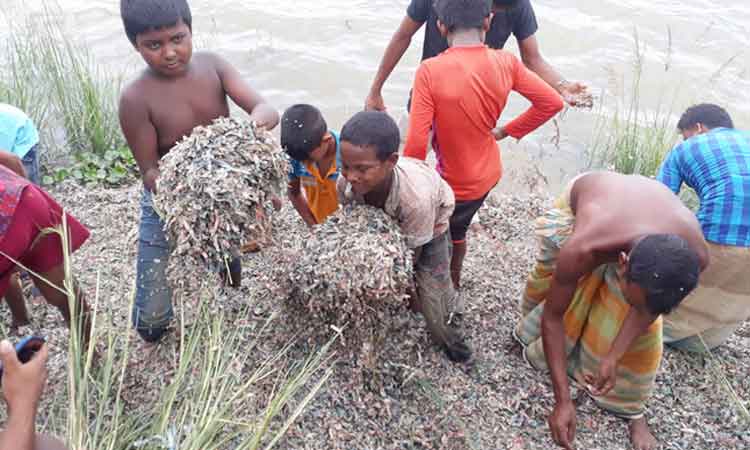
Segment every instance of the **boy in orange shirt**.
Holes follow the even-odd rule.
[[[455,288],[460,289],[460,274],[467,249],[466,234],[473,217],[501,177],[502,165],[496,142],[509,135],[519,139],[543,124],[563,108],[563,102],[559,94],[536,75],[528,70],[515,56],[507,52],[486,47],[483,42],[491,20],[490,3],[484,0],[438,0],[435,6],[438,16],[438,27],[449,43],[450,48],[439,55],[422,62],[415,76],[408,136],[403,155],[424,160],[427,154],[428,136],[431,130],[434,134],[433,143],[438,162],[437,169],[455,192],[456,206],[450,221],[450,229],[453,248],[451,263],[451,274]],[[502,128],[495,128],[511,90],[517,91],[532,102],[532,107]],[[453,313],[463,314],[463,305],[456,304]]]
[[[281,144],[291,159],[291,170],[289,176],[288,197],[299,214],[309,227],[324,222],[328,216],[338,209],[338,200],[336,192],[336,185],[341,169],[341,160],[338,134],[329,130],[321,112],[313,106],[306,104],[296,104],[285,110],[281,120]],[[304,196],[301,189],[305,190]]]

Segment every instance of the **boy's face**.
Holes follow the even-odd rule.
[[[141,33],[136,36],[136,48],[151,69],[166,77],[174,77],[182,75],[187,71],[192,54],[192,36],[189,28],[180,19],[174,26],[166,27]]]
[[[361,147],[353,144],[347,141],[341,141],[342,174],[351,185],[354,192],[358,195],[364,195],[372,191],[381,186],[393,169],[398,159],[398,153],[391,154],[385,161],[379,160],[374,147]]]

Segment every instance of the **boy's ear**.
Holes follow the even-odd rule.
[[[386,161],[391,167],[395,167],[399,159],[399,155],[398,152],[395,152],[391,154]]]
[[[445,38],[449,34],[449,30],[447,26],[445,26],[438,18],[437,22],[437,26],[441,36]]]

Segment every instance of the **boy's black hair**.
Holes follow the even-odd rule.
[[[454,32],[458,30],[482,29],[484,19],[490,16],[491,12],[491,0],[436,0],[435,7],[439,21],[447,27],[450,32]]]
[[[400,143],[400,134],[398,126],[394,120],[385,112],[373,111],[361,111],[349,119],[343,127],[341,133],[341,140],[349,142],[354,145],[361,147],[374,147],[378,160],[383,161],[388,159],[392,154],[397,153]]]
[[[192,18],[190,8],[186,0],[120,0],[121,17],[124,25],[126,34],[128,38],[135,47],[136,43],[136,38],[138,34],[157,29],[176,25],[180,19],[192,32]]]
[[[678,130],[683,131],[691,129],[699,123],[703,124],[706,128],[711,129],[719,127],[734,128],[733,122],[727,111],[718,105],[705,103],[691,106],[682,114],[677,126]]]
[[[700,272],[700,261],[698,255],[683,238],[673,234],[656,234],[647,236],[639,241],[631,251],[626,276],[627,280],[638,285],[644,290],[646,297],[646,305],[652,314],[667,314],[674,308],[694,289],[697,284]]]
[[[295,160],[303,162],[308,160],[311,152],[320,145],[325,135],[328,131],[327,125],[320,111],[314,106],[307,104],[297,104],[288,108],[283,114],[281,118],[281,145],[290,157]]]

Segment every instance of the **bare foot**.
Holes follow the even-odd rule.
[[[632,445],[635,450],[654,450],[658,447],[658,442],[649,429],[647,421],[645,417],[629,421],[629,428],[631,441]]]

